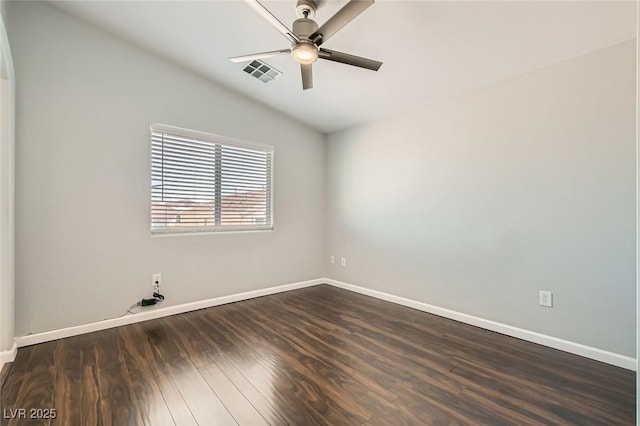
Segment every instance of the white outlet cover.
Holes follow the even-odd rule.
[[[330,263],[333,264],[335,263],[335,256],[330,256]]]
[[[540,290],[539,295],[539,304],[540,306],[549,307],[553,307],[553,295],[551,291],[548,291]]]
[[[346,259],[347,258],[343,257],[341,259],[341,266],[344,267],[346,266]]]
[[[162,283],[162,277],[160,273],[156,273],[158,274],[152,274],[152,287],[160,286]],[[156,284],[157,281],[157,286]]]

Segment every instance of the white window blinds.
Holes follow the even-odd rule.
[[[273,148],[247,145],[217,136],[154,125],[151,130],[151,233],[175,233],[238,230],[261,230],[272,229],[272,180]]]

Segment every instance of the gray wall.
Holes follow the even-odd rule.
[[[329,139],[327,162],[328,242],[326,255],[347,256],[347,266],[331,265],[328,271],[331,278],[633,357],[636,353],[635,202],[635,41],[629,41],[462,95],[332,135]],[[538,306],[538,290],[553,290],[555,306],[551,309]]]
[[[80,21],[44,3],[13,2],[8,5],[9,33],[17,78],[16,225],[16,335],[76,325],[122,314],[134,302],[151,294],[151,273],[162,273],[166,306],[312,279],[323,276],[325,137],[274,111],[238,95]],[[274,209],[274,232],[162,237],[150,237],[149,124],[157,122],[275,146]]]

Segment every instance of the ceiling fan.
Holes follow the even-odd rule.
[[[325,42],[374,3],[374,0],[351,0],[319,28],[314,19],[317,7],[317,0],[297,0],[296,14],[299,18],[293,22],[293,31],[289,30],[285,25],[272,14],[258,0],[247,0],[247,3],[251,6],[291,42],[291,48],[234,57],[229,59],[233,62],[241,62],[287,54],[291,55],[294,60],[300,64],[302,77],[303,91],[313,87],[312,64],[319,58],[376,71],[382,66],[382,62],[319,47]]]

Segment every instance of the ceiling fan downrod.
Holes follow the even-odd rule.
[[[296,6],[296,15],[298,18],[313,19],[315,16],[317,8],[317,4],[315,0],[298,0]]]

